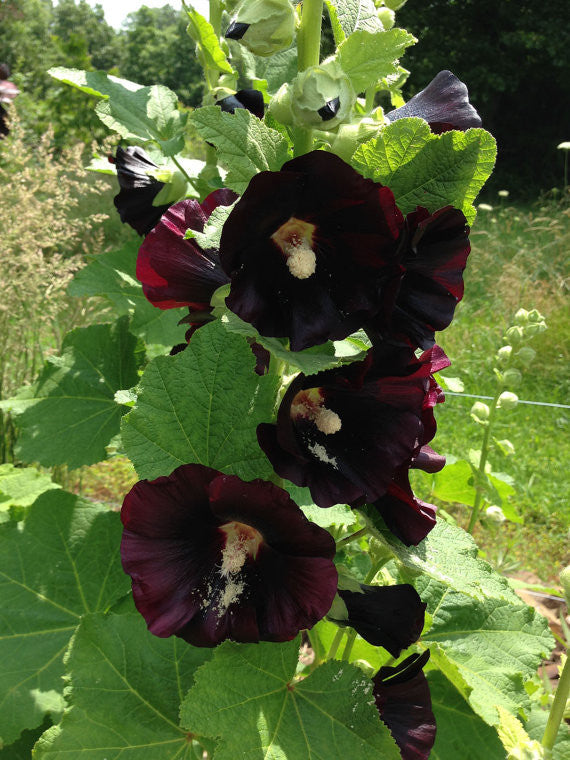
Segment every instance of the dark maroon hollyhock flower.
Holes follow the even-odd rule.
[[[234,113],[236,109],[246,109],[260,119],[264,119],[264,104],[263,95],[260,91],[253,89],[244,89],[238,91],[234,94],[216,101],[216,105],[220,106],[222,110],[230,113]]]
[[[436,731],[436,723],[432,708],[428,683],[422,669],[430,657],[428,649],[424,653],[412,655],[394,667],[382,667],[373,679],[373,693],[378,711],[382,720],[388,727],[401,752],[402,760],[428,760],[435,741]]]
[[[462,299],[464,291],[463,274],[470,251],[469,228],[462,212],[448,205],[431,215],[425,208],[419,207],[406,217],[404,233],[401,238],[401,276],[399,288],[395,288],[391,308],[380,313],[364,327],[371,333],[378,332],[383,336],[402,340],[408,344],[426,349],[435,344],[435,333],[448,327],[453,318],[457,303]]]
[[[301,629],[310,628],[328,612],[336,592],[337,574],[333,561],[335,550],[334,541],[328,532],[308,521],[286,492],[273,484],[260,480],[245,482],[202,465],[190,464],[177,468],[170,476],[137,483],[125,498],[121,514],[124,529],[121,547],[123,569],[131,576],[135,604],[147,622],[150,631],[161,638],[176,635],[197,646],[213,646],[226,639],[242,642],[291,640]]]
[[[402,651],[419,639],[423,628],[426,604],[422,602],[415,589],[408,584],[389,586],[371,586],[360,584],[362,593],[339,589],[338,593],[346,605],[348,616],[345,621],[338,621],[350,626],[363,638],[374,646],[382,646],[394,657],[398,657]]]
[[[158,222],[162,214],[168,209],[169,205],[153,206],[153,201],[165,185],[149,174],[149,170],[156,169],[157,165],[153,162],[142,148],[138,147],[117,147],[116,157],[109,156],[109,161],[116,165],[117,175],[120,191],[114,198],[114,202],[122,222],[130,225],[139,235],[146,235]]]
[[[291,383],[281,403],[276,424],[260,424],[257,429],[258,441],[277,473],[297,485],[309,487],[315,503],[324,508],[338,503],[359,504],[377,499],[384,495],[398,470],[409,465],[435,432],[432,407],[437,395],[433,388],[431,374],[441,365],[443,353],[439,348],[426,352],[417,360],[412,350],[381,343],[369,352],[363,361],[307,377],[301,374]]]
[[[344,338],[379,310],[378,283],[397,274],[397,240],[403,225],[403,218],[389,189],[363,177],[336,155],[321,151],[314,151],[285,163],[281,171],[260,173],[253,178],[224,225],[220,248],[221,264],[231,280],[231,291],[225,302],[229,308],[265,336],[290,338],[292,350],[301,350],[334,339]]]
[[[193,238],[184,239],[185,231],[190,228],[201,232],[214,208],[220,205],[231,205],[237,197],[233,191],[224,189],[214,191],[200,204],[192,199],[185,199],[173,205],[166,211],[157,225],[147,236],[140,247],[137,260],[136,275],[143,287],[144,294],[152,304],[162,309],[187,306],[194,310],[209,311],[211,297],[216,289],[229,281],[220,266],[218,252],[212,249],[204,251]]]
[[[443,70],[421,91],[411,98],[405,105],[386,114],[389,121],[393,122],[402,118],[415,117],[421,118],[428,122],[433,132],[439,133],[454,129],[465,131],[471,127],[481,127],[482,121],[474,107],[470,104],[467,87],[454,74],[447,70]]]

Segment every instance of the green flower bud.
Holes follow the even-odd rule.
[[[352,109],[356,101],[356,94],[348,78],[338,63],[332,59],[318,66],[310,67],[296,76],[292,83],[281,88],[272,101],[270,108],[272,115],[282,123],[326,130],[331,130],[343,122],[349,120]]]
[[[513,343],[519,343],[523,340],[524,334],[523,329],[520,325],[516,325],[508,328],[506,332],[507,339]]]
[[[513,409],[517,406],[518,402],[518,396],[512,392],[506,391],[501,393],[499,397],[497,407],[508,410]]]
[[[377,14],[385,30],[389,30],[394,26],[395,20],[395,15],[394,11],[387,7],[382,7],[377,10]]]
[[[514,318],[515,324],[522,325],[526,325],[529,320],[529,312],[521,307],[516,313]]]
[[[567,604],[570,606],[570,565],[569,567],[564,568],[560,574],[559,579],[563,589]]]
[[[507,364],[511,357],[513,349],[511,345],[505,345],[498,350],[497,355],[497,359],[500,364]]]
[[[503,374],[503,380],[504,384],[516,386],[519,385],[522,380],[522,376],[521,372],[517,369],[513,368],[508,368]]]
[[[188,189],[188,183],[186,178],[179,169],[172,171],[165,169],[159,169],[152,174],[156,179],[164,183],[164,186],[156,196],[153,201],[153,206],[158,206],[175,203],[186,196]]]
[[[524,331],[527,336],[531,337],[539,334],[545,331],[547,328],[546,321],[540,322],[532,322],[525,326]]]
[[[540,314],[540,312],[536,309],[534,309],[529,312],[528,313],[528,320],[531,322],[544,322],[544,316]]]
[[[384,0],[384,5],[390,9],[396,11],[403,7],[408,0]]]
[[[270,56],[289,47],[292,43],[295,29],[295,18],[294,9],[289,0],[245,0],[238,8],[225,34],[225,38],[237,40],[253,53],[260,56]]]
[[[502,452],[506,456],[510,456],[515,454],[515,448],[511,441],[507,439],[503,439],[499,440],[495,439],[497,444]]]
[[[493,522],[497,524],[501,524],[505,522],[506,518],[500,506],[494,505],[490,505],[486,510],[485,514],[486,518]]]
[[[488,419],[490,414],[490,410],[488,405],[482,402],[478,401],[473,404],[470,412],[471,416],[477,423],[481,424],[485,424]]]
[[[536,356],[536,351],[529,346],[522,346],[516,354],[516,356],[525,367],[529,367],[534,360]]]

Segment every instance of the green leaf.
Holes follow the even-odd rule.
[[[234,207],[235,203],[228,206],[219,206],[214,209],[209,218],[202,232],[197,231],[190,229],[186,231],[185,238],[194,238],[203,250],[214,248],[219,250],[222,231],[224,224]]]
[[[276,378],[268,375],[260,378],[254,371],[255,359],[246,339],[229,332],[217,321],[200,328],[193,336],[187,349],[175,356],[158,357],[149,364],[142,378],[136,408],[125,417],[122,429],[123,444],[139,475],[149,479],[168,474],[182,463],[200,463],[248,480],[257,477],[269,477],[273,470],[258,445],[255,429],[258,423],[272,420],[276,391]]]
[[[227,169],[226,186],[240,194],[244,192],[252,177],[260,171],[270,170],[277,171],[289,157],[287,141],[275,130],[271,129],[245,109],[237,109],[234,114],[222,112],[220,106],[206,106],[194,111],[192,121],[198,132],[203,139],[215,145],[218,151],[220,164]]]
[[[216,648],[212,660],[196,672],[196,682],[181,706],[181,725],[189,730],[220,738],[215,756],[217,760],[233,760],[237,757],[276,760],[313,757],[331,760],[379,760],[399,760],[399,752],[386,727],[381,723],[371,695],[372,684],[359,669],[345,663],[329,662],[321,666],[305,679],[297,682],[293,681],[297,666],[299,640],[283,644],[238,645],[227,642]]]
[[[37,497],[48,490],[61,488],[58,484],[53,482],[49,476],[32,467],[16,467],[11,464],[1,464],[0,469],[0,511],[5,510],[13,506],[28,507],[35,501]]]
[[[24,728],[34,728],[41,723],[46,712],[58,712],[63,706],[61,694],[63,669],[62,659],[70,638],[83,614],[90,611],[104,611],[129,590],[129,580],[122,570],[119,555],[121,528],[119,515],[95,504],[84,502],[71,494],[59,490],[43,493],[30,508],[23,523],[5,523],[0,526],[0,681],[3,685],[0,706],[0,744],[13,742]]]
[[[367,506],[363,511],[372,527],[376,536],[393,551],[397,559],[409,570],[421,573],[443,584],[446,588],[460,592],[478,600],[495,599],[521,603],[520,600],[510,587],[506,579],[494,571],[488,563],[478,558],[478,549],[472,537],[463,530],[440,520],[424,540],[417,546],[407,547],[388,530],[374,508]]]
[[[498,725],[499,719],[496,707],[501,706],[513,714],[531,706],[523,682],[533,676],[544,657],[548,656],[555,643],[546,620],[533,609],[521,602],[513,603],[491,598],[478,602],[422,575],[415,582],[416,589],[433,617],[431,628],[422,637],[422,643],[431,650],[431,661],[451,680],[478,715],[490,725]]]
[[[119,431],[120,418],[126,410],[114,402],[115,391],[133,386],[138,380],[137,365],[135,357],[136,338],[128,332],[128,318],[122,318],[114,324],[101,324],[73,330],[64,338],[62,355],[47,361],[37,381],[16,398],[2,402],[3,407],[18,415],[19,438],[16,451],[19,458],[26,462],[37,462],[47,467],[66,463],[71,469],[106,459],[105,447]]]
[[[350,35],[355,31],[362,29],[371,32],[383,32],[383,26],[378,16],[373,0],[332,0],[332,5],[336,8],[338,20],[346,36]]]
[[[524,725],[526,731],[532,739],[541,742],[544,733],[549,714],[547,710],[543,710],[540,706],[533,704],[527,719]],[[570,727],[566,721],[562,721],[558,731],[552,753],[552,760],[570,760]]]
[[[110,300],[118,314],[131,316],[130,331],[150,344],[158,344],[168,347],[184,342],[185,326],[177,324],[185,312],[180,309],[163,310],[154,306],[147,300],[135,275],[137,255],[140,241],[133,241],[125,244],[122,248],[88,258],[89,264],[78,271],[68,287],[68,293],[73,296],[103,296]]]
[[[465,460],[460,460],[446,465],[440,472],[435,474],[433,478],[433,482],[432,495],[441,501],[464,504],[473,507],[476,494],[473,484],[474,478],[472,466]]]
[[[338,15],[337,9],[331,0],[325,0],[325,5],[326,5],[333,34],[334,42],[337,47],[346,39],[346,35],[344,31]]]
[[[115,97],[128,97],[128,93],[143,89],[143,85],[110,75],[103,71],[88,71],[63,67],[56,67],[49,69],[48,74],[58,80],[88,94],[104,98]]]
[[[143,619],[137,612],[123,615],[88,614],[82,621],[74,638],[67,662],[70,678],[66,696],[70,704],[59,725],[48,730],[36,745],[34,756],[35,760],[88,757],[93,760],[114,760],[125,757],[141,760],[170,760],[195,757],[187,733],[178,727],[178,707],[183,695],[191,684],[194,670],[211,656],[211,650],[192,647],[175,637],[160,639],[148,633]]]
[[[483,129],[470,129],[465,132],[450,131],[440,135],[432,135],[427,122],[418,118],[399,119],[385,128],[379,136],[360,146],[353,156],[353,166],[367,177],[390,187],[395,196],[396,202],[404,214],[413,211],[418,204],[433,212],[446,205],[452,205],[463,211],[469,223],[473,223],[476,213],[472,203],[492,171],[496,156],[496,144],[494,138]]]
[[[278,90],[283,83],[291,81],[296,75],[298,70],[297,47],[294,45],[286,50],[285,50],[265,58],[249,54],[253,61],[255,78],[266,80],[268,93],[272,95]],[[238,46],[243,50],[246,50],[242,45]]]
[[[357,635],[350,653],[349,661],[355,663],[359,660],[366,662],[375,670],[387,664],[390,659],[390,655],[384,648],[372,645],[362,638]],[[316,637],[321,652],[325,654],[329,651],[333,641],[339,629],[337,625],[322,618],[310,631],[311,642],[314,642]],[[335,659],[341,660],[346,641],[346,637],[337,650]],[[347,627],[345,630],[348,635],[350,629]]]
[[[387,31],[378,31],[372,32],[364,30],[356,31],[347,38],[338,48],[338,59],[343,69],[348,76],[356,92],[361,92],[377,84],[379,80],[397,71],[398,58],[404,53],[407,47],[417,42],[415,37],[402,29],[395,28]]]
[[[47,717],[43,724],[32,730],[24,730],[17,741],[0,749],[0,760],[30,760],[33,748],[35,744],[40,737],[52,724],[51,718]]]
[[[199,13],[194,9],[186,11],[190,22],[187,29],[189,35],[197,44],[199,51],[202,55],[206,70],[207,69],[228,74],[233,74],[234,71],[220,45],[218,37],[212,25]]]
[[[435,743],[430,755],[430,760],[451,760],[455,758],[463,760],[505,760],[505,753],[495,730],[486,724],[472,709],[450,682],[438,670],[430,670],[427,674],[432,702],[432,707],[436,720],[437,729]]]

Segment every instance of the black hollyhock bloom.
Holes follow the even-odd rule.
[[[292,350],[301,350],[334,339],[343,339],[380,309],[378,290],[381,281],[397,276],[397,241],[403,226],[403,218],[389,189],[363,177],[336,155],[321,151],[315,151],[286,162],[279,172],[260,172],[254,176],[223,227],[220,249],[222,267],[231,280],[231,291],[225,302],[231,310],[265,336],[289,338]]]
[[[153,206],[153,201],[165,185],[149,174],[149,170],[156,169],[157,165],[153,162],[142,148],[138,147],[118,147],[115,158],[109,157],[110,162],[116,164],[117,176],[121,190],[114,198],[114,202],[122,222],[130,225],[139,235],[146,235],[158,222],[162,214],[168,209],[169,205]]]
[[[216,101],[216,105],[220,106],[222,110],[230,113],[234,113],[236,109],[246,109],[260,119],[264,119],[264,112],[265,108],[264,104],[263,95],[260,91],[253,89],[244,89],[236,92],[235,94]]]
[[[276,424],[260,424],[257,429],[258,441],[277,473],[297,485],[309,487],[314,502],[321,507],[329,507],[337,503],[360,504],[378,499],[385,494],[398,470],[411,466],[415,458],[435,432],[432,407],[437,400],[432,373],[449,363],[438,347],[424,353],[418,360],[412,350],[381,344],[369,352],[365,360],[310,376],[298,375],[289,387],[281,403]]]
[[[404,232],[400,239],[401,265],[399,285],[393,279],[389,298],[384,299],[388,306],[364,326],[371,336],[376,332],[392,340],[402,340],[407,344],[425,349],[432,347],[435,342],[435,332],[445,329],[452,321],[457,303],[462,299],[464,291],[463,274],[470,251],[469,228],[462,212],[449,206],[430,214],[423,206],[406,216]]]
[[[250,24],[246,23],[241,23],[236,21],[232,21],[228,27],[224,36],[228,39],[236,40],[240,40],[244,35],[249,28]]]
[[[398,657],[402,651],[418,640],[422,632],[426,607],[413,587],[407,584],[390,586],[369,586],[360,584],[362,593],[339,589],[338,593],[347,607],[347,619],[339,622],[352,627],[363,638],[374,646],[382,646],[394,657]]]
[[[434,79],[421,91],[411,98],[405,105],[386,114],[389,121],[393,122],[401,118],[418,117],[428,122],[433,132],[439,133],[454,129],[465,131],[471,127],[481,127],[482,121],[474,107],[470,104],[467,87],[453,74],[448,69],[438,73]]]
[[[436,721],[432,710],[429,686],[423,671],[423,667],[429,658],[429,649],[421,654],[413,654],[394,667],[382,667],[373,679],[373,693],[378,711],[382,720],[388,727],[401,752],[402,760],[428,760],[435,741],[436,731]]]
[[[328,532],[308,521],[286,492],[271,483],[260,480],[245,482],[197,463],[178,467],[170,476],[137,483],[125,498],[121,513],[124,528],[121,551],[124,570],[131,576],[134,601],[152,633],[161,637],[176,635],[196,646],[214,646],[226,639],[242,642],[285,641],[294,638],[300,630],[310,628],[328,612],[336,592],[337,574],[333,561],[336,545]]]
[[[140,247],[137,260],[136,275],[143,286],[143,293],[152,304],[162,309],[186,306],[198,311],[210,311],[210,298],[216,289],[229,281],[220,266],[218,252],[212,249],[204,251],[193,238],[183,239],[187,228],[202,231],[212,211],[219,205],[231,205],[237,197],[232,191],[223,189],[212,192],[201,204],[191,199],[185,199],[168,208],[157,225],[147,236]]]

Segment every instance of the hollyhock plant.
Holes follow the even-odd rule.
[[[265,110],[263,95],[260,90],[250,89],[243,89],[216,101],[216,105],[219,105],[224,112],[234,113],[236,109],[245,109],[260,119],[263,119]]]
[[[238,197],[231,190],[215,190],[200,204],[192,199],[185,199],[171,206],[154,229],[147,236],[140,247],[137,261],[136,274],[143,287],[144,294],[152,304],[162,309],[186,306],[198,311],[210,311],[210,298],[216,289],[227,282],[228,278],[220,266],[218,252],[212,249],[204,251],[193,238],[184,239],[187,228],[202,231],[212,211],[219,205],[231,205]]]
[[[265,336],[289,338],[292,350],[301,350],[331,339],[342,339],[361,326],[364,320],[375,315],[379,308],[378,285],[397,276],[397,241],[403,226],[403,218],[389,189],[363,177],[337,156],[323,151],[314,151],[285,163],[279,172],[262,172],[254,176],[225,223],[221,236],[220,255],[222,266],[232,283],[226,305]]]
[[[339,589],[339,594],[346,608],[346,617],[342,620],[330,617],[335,622],[351,626],[363,638],[374,646],[382,646],[394,657],[398,657],[402,651],[418,640],[423,629],[424,621],[425,605],[413,587],[408,584],[389,586],[371,586],[360,584],[361,592]]]
[[[260,480],[246,482],[197,463],[178,467],[170,476],[137,483],[125,498],[121,514],[124,529],[121,547],[123,567],[131,577],[135,604],[147,622],[150,631],[161,638],[176,635],[197,646],[213,646],[226,639],[242,642],[286,641],[295,637],[300,630],[310,628],[328,612],[337,589],[337,573],[333,563],[336,544],[328,532],[308,521],[286,492],[271,483]]]
[[[370,350],[363,361],[308,377],[301,374],[291,383],[280,405],[276,424],[261,423],[257,430],[259,443],[278,474],[299,486],[308,486],[314,501],[321,508],[339,503],[357,504],[378,499],[386,493],[396,473],[403,467],[410,467],[421,450],[435,434],[433,407],[442,397],[431,375],[450,363],[439,347],[434,347],[417,359],[411,350],[383,343]]]
[[[428,683],[422,669],[430,657],[429,649],[421,654],[413,654],[394,667],[382,666],[373,680],[373,696],[382,721],[387,725],[400,750],[402,760],[428,760],[435,741],[436,731],[436,723],[431,704],[431,698]]]
[[[475,108],[470,104],[467,86],[448,70],[443,70],[422,90],[410,99],[405,105],[387,113],[386,117],[391,123],[403,118],[418,117],[428,122],[433,132],[440,133],[453,129],[464,130],[474,127],[480,127],[482,122],[480,117]]]
[[[158,222],[161,216],[168,208],[170,204],[154,206],[153,201],[165,185],[148,172],[158,168],[143,149],[137,146],[130,146],[125,149],[118,147],[116,153],[116,157],[110,157],[109,161],[115,164],[120,191],[114,198],[114,203],[122,222],[128,224],[140,235],[146,235]]]

